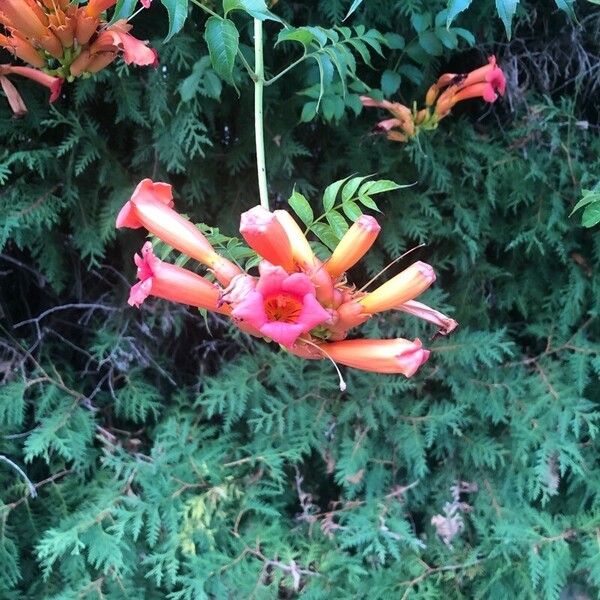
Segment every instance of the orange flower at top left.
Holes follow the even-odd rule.
[[[0,0],[0,23],[4,30],[0,35],[0,46],[30,66],[0,65],[0,83],[15,114],[20,116],[26,112],[26,107],[13,84],[8,80],[7,75],[18,75],[26,77],[48,87],[51,91],[50,102],[58,98],[63,80],[71,81],[80,76],[90,76],[107,66],[121,54],[127,64],[157,67],[157,52],[130,34],[131,25],[122,20],[109,25],[104,12],[115,4],[117,0],[91,0],[84,6],[65,0]],[[149,6],[149,1],[143,0],[144,7]]]

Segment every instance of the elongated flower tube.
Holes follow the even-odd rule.
[[[0,65],[0,84],[6,96],[10,106],[15,116],[21,116],[27,113],[27,108],[21,96],[15,87],[6,76],[9,75],[19,75],[31,79],[36,82],[49,88],[51,93],[49,102],[54,102],[60,94],[62,83],[62,79],[48,75],[46,73],[30,67],[24,67],[9,65]]]
[[[275,210],[274,214],[285,231],[291,246],[293,259],[299,265],[303,267],[315,265],[317,260],[306,237],[294,219],[287,211],[281,210]]]
[[[460,82],[460,88],[465,88],[478,83],[487,83],[500,95],[505,95],[506,79],[502,70],[497,66],[495,56],[490,56],[488,59],[488,64],[484,66],[474,70],[467,74],[463,81]],[[488,100],[489,102],[493,102],[493,100]]]
[[[27,37],[40,40],[47,36],[49,32],[47,28],[47,20],[39,7],[35,6],[31,6],[23,0],[0,0],[0,13],[4,15],[11,27],[17,30]]]
[[[288,272],[293,272],[295,268],[291,245],[285,230],[275,215],[259,204],[241,215],[240,232],[249,246],[264,259],[273,264],[280,266]]]
[[[139,307],[149,295],[192,306],[226,314],[230,312],[228,305],[219,305],[220,289],[204,278],[184,268],[161,261],[154,255],[151,242],[145,242],[140,255],[135,254],[134,259],[137,268],[137,276],[140,281],[131,288],[128,304]]]
[[[2,75],[0,70],[0,85],[7,98],[10,107],[15,117],[19,117],[25,115],[27,112],[27,108],[23,100],[15,86],[12,83],[6,76]]]
[[[235,275],[240,274],[241,270],[235,265],[226,259],[218,255],[206,238],[193,223],[185,219],[173,209],[172,189],[170,185],[165,183],[156,183],[149,179],[144,179],[136,188],[131,198],[123,207],[117,216],[116,227],[128,227],[133,229],[143,227],[169,245],[187,255],[212,268],[220,282],[227,285]]]
[[[358,301],[363,306],[365,313],[372,314],[391,309],[415,298],[428,289],[435,280],[435,274],[432,267],[424,262],[418,261]]]
[[[432,323],[440,327],[439,333],[442,335],[447,335],[453,331],[458,325],[457,321],[430,307],[422,303],[412,300],[410,300],[396,307],[396,309],[410,314]]]
[[[306,275],[302,273],[289,274],[281,267],[272,265],[263,260],[259,266],[260,277],[255,289],[246,294],[242,300],[233,307],[232,316],[235,320],[249,325],[266,337],[288,348],[292,346],[301,335],[330,319],[330,313],[322,307],[316,299],[314,286]]]
[[[381,228],[375,218],[367,215],[362,215],[358,219],[349,229],[342,238],[324,267],[334,280],[357,263],[368,251],[376,240]]]
[[[46,87],[50,90],[50,97],[49,102],[54,102],[59,97],[62,86],[63,80],[57,77],[51,76],[37,69],[29,67],[6,65],[0,65],[0,71],[3,74],[10,74],[19,75],[35,81],[37,83]]]
[[[324,351],[324,357],[330,358],[335,362],[358,369],[372,372],[394,374],[402,374],[408,377],[413,376],[422,364],[428,360],[430,352],[422,348],[422,344],[418,338],[412,342],[401,338],[396,339],[378,340],[365,339],[347,340],[323,344],[318,347]]]

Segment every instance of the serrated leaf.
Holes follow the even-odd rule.
[[[181,30],[187,17],[188,11],[188,0],[161,0],[161,2],[166,9],[168,14],[169,27],[165,42],[170,40],[173,36]]]
[[[432,23],[432,18],[431,13],[428,12],[420,14],[418,13],[413,13],[411,20],[412,24],[414,28],[417,33],[421,33],[431,27]]]
[[[377,205],[368,195],[364,194],[360,194],[358,197],[359,202],[361,203],[368,208],[369,208],[378,212],[381,212]]]
[[[390,180],[378,180],[374,181],[369,181],[362,185],[359,191],[359,196],[364,194],[369,195],[373,195],[395,190],[404,187],[409,187],[407,186],[402,186]]]
[[[205,32],[204,36],[208,47],[213,69],[227,82],[233,84],[232,74],[239,45],[239,35],[237,29],[232,21],[228,19],[223,19],[219,17],[211,16],[206,23]]]
[[[338,245],[339,241],[339,237],[335,234],[330,225],[323,223],[319,222],[312,225],[311,230],[331,251]]]
[[[383,72],[381,79],[381,88],[384,96],[390,96],[396,92],[400,86],[401,82],[401,76],[396,72],[388,69]]]
[[[288,201],[288,203],[296,214],[303,222],[307,227],[314,221],[314,213],[307,199],[300,193],[294,190]]]
[[[137,4],[137,0],[119,0],[116,4],[115,9],[110,22],[113,23],[119,20],[124,19],[128,19],[132,15],[135,10]]]
[[[414,83],[417,85],[421,84],[423,77],[423,71],[411,64],[404,64],[399,67],[399,72],[404,75]]]
[[[363,214],[361,209],[357,203],[353,201],[348,201],[342,204],[342,209],[345,215],[353,222],[357,220]]]
[[[341,198],[343,203],[349,201],[354,195],[360,184],[366,179],[371,176],[369,175],[365,176],[359,177],[354,177],[349,180],[344,186],[342,190]]]
[[[326,218],[328,222],[332,228],[335,234],[340,238],[345,234],[349,227],[346,220],[338,211],[333,210],[326,213]]]
[[[554,0],[557,7],[568,15],[571,19],[576,20],[576,16],[574,10],[574,4],[575,0]],[[600,4],[600,1],[589,0],[597,4]]]
[[[576,204],[573,208],[569,216],[571,216],[579,209],[589,204],[596,202],[600,202],[600,192],[595,192],[590,190],[582,189],[583,196]]]
[[[496,0],[496,8],[499,15],[504,25],[508,37],[510,40],[512,33],[512,20],[516,11],[519,0]]]
[[[589,205],[584,209],[582,217],[582,225],[588,228],[592,227],[600,223],[600,202],[596,202]]]
[[[397,50],[402,50],[405,46],[405,39],[399,34],[392,32],[384,34],[387,45],[390,49]]]
[[[314,33],[309,30],[309,28],[302,27],[302,28],[283,29],[278,35],[276,45],[285,41],[296,41],[303,44],[306,49],[312,43],[315,38]]]
[[[419,43],[422,48],[430,55],[435,56],[440,56],[443,52],[443,46],[440,40],[433,31],[427,31],[420,34],[419,37]]]
[[[350,17],[357,9],[357,8],[362,4],[363,0],[353,0],[353,1],[346,15],[343,20],[344,21]]]
[[[263,21],[270,20],[283,23],[282,19],[270,11],[269,10],[264,0],[223,0],[223,8],[225,16],[233,10],[241,10],[247,13],[256,19]]]
[[[460,13],[467,9],[471,4],[473,0],[448,0],[447,5],[447,9],[446,26],[449,27],[452,22],[456,17]]]
[[[337,181],[329,185],[325,190],[323,196],[323,205],[326,212],[332,209],[335,203],[336,198],[341,187],[349,178],[345,178],[345,179]]]
[[[300,119],[301,122],[310,122],[317,115],[318,105],[317,101],[310,101],[305,103],[303,107]]]

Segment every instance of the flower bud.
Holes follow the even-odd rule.
[[[132,287],[128,303],[139,307],[148,295],[217,312],[227,314],[231,311],[227,305],[219,306],[218,303],[220,292],[218,287],[199,275],[181,267],[164,262],[154,256],[151,242],[146,242],[142,249],[141,256],[136,254],[134,259],[138,269],[137,275],[140,281]]]
[[[291,246],[292,254],[294,260],[299,266],[304,267],[311,266],[316,263],[316,258],[311,248],[309,243],[301,229],[291,215],[286,210],[275,210],[274,214],[286,233]]]
[[[263,258],[272,264],[283,267],[288,272],[295,271],[291,245],[285,230],[275,215],[263,207],[259,205],[241,214],[240,232],[249,246]]]
[[[340,241],[329,260],[325,264],[325,268],[332,278],[336,279],[360,260],[372,246],[376,239],[381,228],[375,218],[367,215],[361,215],[357,221],[349,228]]]
[[[415,298],[428,289],[435,280],[435,274],[432,267],[424,262],[418,261],[358,301],[366,313],[372,314],[391,309]]]

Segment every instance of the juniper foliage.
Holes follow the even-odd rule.
[[[230,329],[221,319],[155,300],[138,311],[126,307],[127,289],[134,276],[131,255],[143,242],[140,232],[114,233],[114,216],[138,180],[148,176],[173,183],[179,207],[195,220],[220,226],[206,231],[224,247],[234,248],[238,214],[256,203],[250,86],[236,64],[231,76],[241,95],[214,71],[202,35],[206,17],[194,8],[183,30],[160,48],[161,69],[144,71],[118,67],[66,88],[66,95],[50,110],[41,92],[23,85],[30,115],[16,122],[2,109],[1,197],[0,464],[0,598],[64,600],[140,598],[178,600],[257,598],[525,598],[596,597],[600,592],[600,471],[598,467],[600,242],[596,229],[580,226],[580,213],[569,216],[584,190],[594,190],[600,169],[596,96],[581,92],[595,87],[597,68],[556,79],[554,71],[531,78],[529,53],[547,45],[544,65],[573,65],[573,57],[555,40],[564,34],[578,53],[596,57],[600,16],[591,3],[578,10],[578,22],[529,2],[520,5],[509,44],[500,22],[488,15],[491,2],[479,2],[454,17],[458,45],[445,43],[446,3],[420,0],[395,4],[374,0],[356,6],[351,25],[375,30],[387,41],[381,55],[369,53],[372,68],[357,60],[356,73],[364,85],[407,101],[422,96],[433,76],[443,70],[468,71],[495,50],[509,77],[510,97],[492,109],[473,102],[442,122],[438,130],[405,147],[368,134],[377,117],[373,110],[355,114],[341,88],[327,88],[317,115],[310,90],[320,83],[318,61],[306,61],[266,89],[266,128],[270,194],[277,209],[291,204],[316,235],[315,218],[329,210],[352,221],[357,208],[375,213],[366,203],[336,207],[336,193],[322,194],[334,180],[371,175],[409,185],[375,197],[384,229],[377,245],[351,275],[361,285],[398,255],[424,242],[397,270],[419,257],[434,265],[440,277],[425,299],[461,322],[454,336],[429,340],[431,359],[411,380],[346,370],[348,390],[341,394],[330,363],[301,360]],[[304,4],[279,3],[272,9],[293,25],[338,26],[352,3],[323,1]],[[431,338],[431,328],[404,314],[389,313],[363,326],[365,336]],[[292,42],[267,48],[266,67],[274,75],[297,57]],[[162,8],[154,5],[135,25],[157,43],[165,30]],[[243,47],[250,40],[244,15],[233,15]],[[329,223],[322,250],[341,222],[331,216],[316,223]],[[267,38],[274,44],[281,27],[269,22]]]

